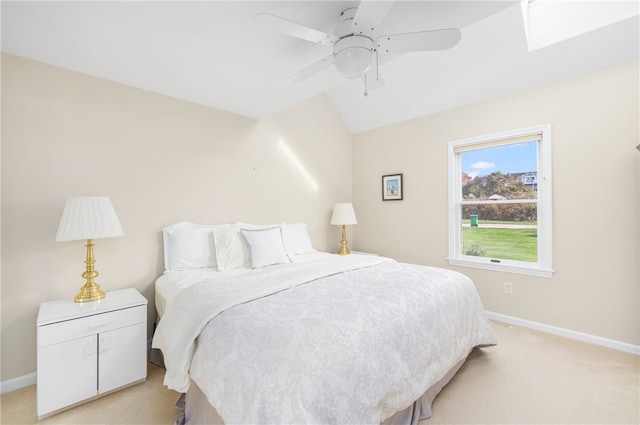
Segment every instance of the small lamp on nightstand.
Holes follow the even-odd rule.
[[[75,197],[67,200],[60,222],[55,241],[87,240],[86,246],[87,250],[85,263],[87,269],[82,275],[86,282],[74,299],[75,302],[85,302],[98,300],[104,298],[105,294],[94,280],[98,273],[94,268],[93,245],[93,239],[123,236],[123,231],[110,199],[105,197]]]
[[[342,225],[342,235],[341,246],[338,252],[339,255],[346,255],[350,253],[347,247],[346,232],[346,225],[352,225],[357,224],[356,216],[353,207],[351,203],[337,203],[334,208],[331,220],[331,225]]]

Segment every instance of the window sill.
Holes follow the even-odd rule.
[[[494,271],[519,274],[547,278],[551,278],[554,274],[552,269],[529,267],[511,264],[498,264],[481,261],[473,261],[460,259],[448,258],[449,265],[475,268]]]

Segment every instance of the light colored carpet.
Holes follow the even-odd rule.
[[[432,418],[421,421],[420,425],[447,424],[640,424],[640,357],[527,329],[493,324],[498,338],[498,346],[474,351],[459,372],[434,401]],[[174,404],[178,394],[162,386],[163,370],[150,364],[147,381],[40,421],[36,421],[35,387],[25,388],[0,397],[0,419],[2,424],[172,424],[176,416]]]
[[[640,424],[640,357],[610,349],[519,327],[509,327],[493,324],[498,340],[498,346],[474,351],[458,373],[434,401],[432,418],[422,421],[419,425],[444,424]]]

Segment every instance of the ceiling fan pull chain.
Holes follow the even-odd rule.
[[[365,85],[364,92],[364,97],[366,97],[368,96],[367,83],[367,76],[365,73],[364,78],[364,87]]]

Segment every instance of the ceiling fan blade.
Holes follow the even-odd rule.
[[[462,34],[460,30],[455,28],[437,30],[416,32],[403,34],[387,35],[380,36],[377,40],[378,50],[379,53],[399,53],[419,51],[445,50],[453,47],[460,41]]]
[[[386,1],[362,0],[356,12],[351,25],[351,29],[354,34],[367,34],[376,33],[378,29],[394,3],[393,1]]]
[[[333,65],[333,55],[329,55],[325,57],[303,69],[294,74],[287,79],[287,83],[293,84],[301,82],[309,78],[323,70]]]
[[[254,20],[259,24],[268,29],[288,35],[313,42],[313,43],[318,44],[331,46],[339,39],[336,36],[319,31],[288,20],[278,16],[267,13],[261,13],[254,16]]]

